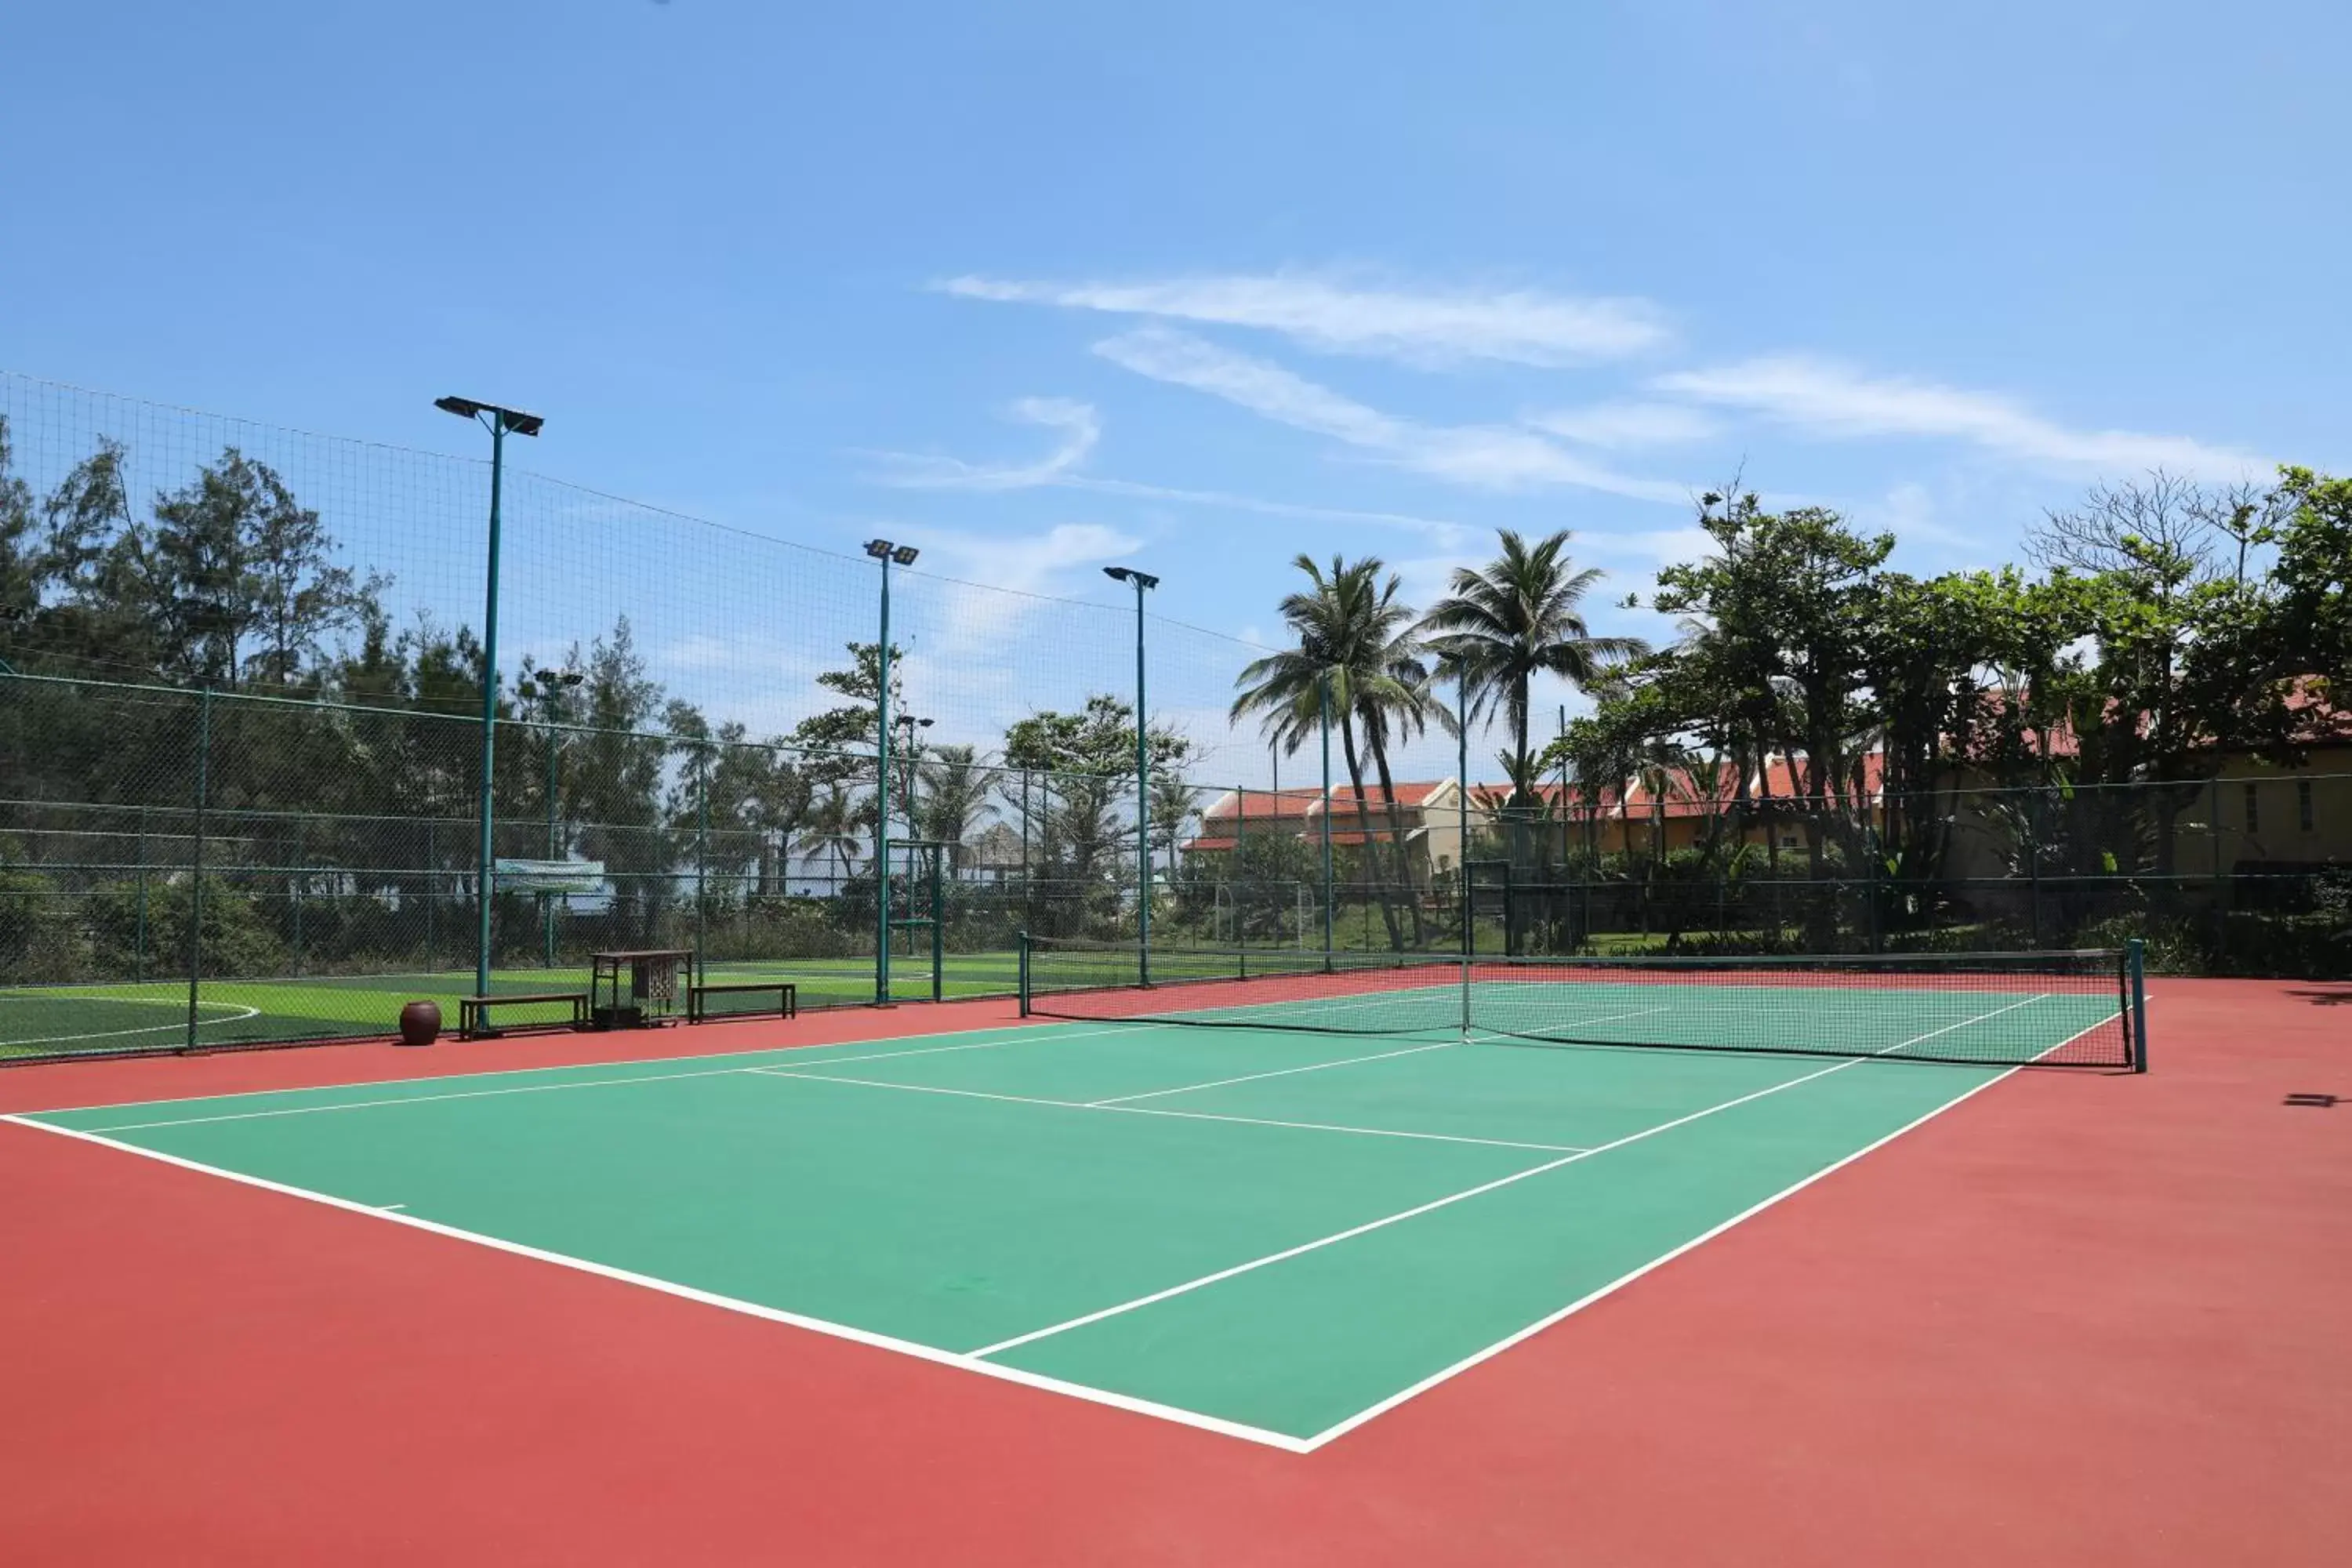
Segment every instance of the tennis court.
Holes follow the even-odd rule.
[[[1300,1452],[1314,1449],[1624,1283],[2018,1068],[2042,1059],[2132,1065],[2128,1008],[2111,965],[1821,967],[1681,973],[1434,964],[1212,978],[1215,962],[1192,958],[1183,984],[1099,984],[1139,955],[1100,950],[1030,955],[1032,1010],[1080,1016],[947,1036],[46,1112],[13,1120],[971,1371]],[[1761,1018],[1792,1054],[1743,1048]]]

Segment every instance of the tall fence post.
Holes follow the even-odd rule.
[[[2037,789],[2028,794],[2028,822],[2027,843],[2030,900],[2030,942],[2037,950],[2042,945],[2042,907],[2039,859],[2042,814],[2041,792]]]
[[[1331,768],[1328,672],[1318,678],[1318,724],[1320,749],[1320,868],[1323,946],[1327,972],[1332,967],[1336,892],[1334,883],[1330,819],[1331,799]],[[1276,811],[1281,810],[1277,798]]]
[[[147,837],[148,807],[142,805],[137,807],[137,917],[134,952],[134,973],[137,980],[143,983],[147,977],[149,908],[149,881],[147,865]]]
[[[437,891],[434,871],[437,853],[434,820],[429,817],[425,820],[425,867],[423,881],[423,900],[425,907],[425,970],[430,973],[435,968],[436,944],[436,909]]]
[[[709,797],[709,771],[712,764],[710,749],[706,742],[702,749],[702,765],[698,775],[698,811],[696,946],[693,971],[697,984],[707,983],[707,961],[705,953],[707,941]]]
[[[198,733],[195,763],[190,910],[187,936],[187,1006],[185,1048],[192,1051],[198,1046],[205,849],[208,786],[209,741],[212,691],[208,685],[200,691]]]
[[[306,881],[304,850],[304,818],[297,816],[294,823],[292,862],[287,879],[290,904],[294,973],[298,975],[305,973],[304,895]]]

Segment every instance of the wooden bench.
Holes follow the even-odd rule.
[[[498,1037],[507,1031],[491,1026],[489,1013],[495,1007],[568,1004],[572,1012],[569,1021],[536,1021],[509,1027],[527,1029],[583,1029],[588,1024],[589,994],[585,992],[566,991],[528,994],[500,994],[461,997],[458,1037],[465,1039]]]
[[[740,994],[776,993],[780,996],[776,1016],[790,1018],[797,1016],[796,982],[757,981],[694,984],[688,987],[688,1023],[709,1022],[711,1016],[705,1006],[705,997],[713,994]],[[766,1016],[764,1013],[725,1014],[724,1016]]]

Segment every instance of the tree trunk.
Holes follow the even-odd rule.
[[[1402,933],[1393,906],[1391,891],[1380,871],[1379,857],[1372,852],[1369,804],[1362,783],[1361,765],[1354,735],[1351,714],[1343,710],[1339,719],[1345,760],[1357,807],[1359,827],[1363,840],[1365,864],[1370,871],[1391,951],[1402,951]]]
[[[1378,730],[1368,730],[1368,739],[1389,822],[1391,848],[1408,902],[1414,951],[1419,951],[1425,943],[1420,893],[1407,862],[1401,810],[1395,797],[1392,778],[1383,739]]]

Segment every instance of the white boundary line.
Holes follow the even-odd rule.
[[[1360,1225],[978,1349],[970,1353],[984,1358],[1159,1303],[1451,1205],[1643,1140],[1725,1110],[1884,1057],[1925,1040],[1994,1017],[2045,998],[2037,994],[2003,1007],[1918,1036],[1868,1057],[1849,1058],[1654,1125],[1628,1135]]]
[[[752,1047],[627,1060],[563,1063],[430,1074],[415,1079],[393,1079],[347,1084],[271,1089],[256,1089],[42,1109],[20,1113],[45,1116],[289,1094],[322,1093],[336,1089],[369,1089],[391,1084],[480,1080],[614,1067],[716,1060],[783,1053],[799,1054],[929,1037],[899,1036],[866,1040],[846,1040]],[[967,1034],[1010,1035],[1012,1038],[967,1041],[961,1046],[923,1047],[917,1051],[878,1053],[853,1059],[879,1059],[890,1056],[919,1054],[1130,1032],[1124,1023],[1089,1030],[1070,1027],[1076,1021],[1027,1020],[966,1031],[940,1031],[944,1035]]]
[[[858,1087],[1118,1114],[1138,1115],[1516,1149],[1542,1152],[1581,1152],[1582,1147],[1328,1123],[1261,1118],[1099,1102],[1077,1102],[980,1090],[869,1079],[825,1073],[764,1067],[741,1069],[751,1075],[845,1084]]]
[[[30,1110],[26,1115],[49,1116],[291,1095],[322,1095],[341,1089],[363,1089],[405,1084],[462,1082],[615,1068],[631,1065],[657,1066],[668,1062],[714,1060],[785,1054],[797,1060],[800,1053],[830,1047],[813,1044],[806,1047],[761,1047],[755,1049],[641,1059],[638,1063],[591,1062],[499,1069],[476,1074],[456,1073],[342,1085],[327,1085]],[[530,1084],[438,1094],[400,1096],[140,1123],[120,1124],[91,1131],[112,1131],[379,1107],[563,1089],[615,1086],[636,1082],[710,1076],[753,1070],[748,1066],[548,1084]],[[1051,1029],[1032,1037],[967,1042],[958,1045],[822,1059],[811,1065],[843,1064],[1125,1033],[1123,1026],[1095,1030]],[[834,1046],[851,1046],[866,1042],[830,1042]]]
[[[1458,1047],[1463,1042],[1457,1038],[1416,1045],[1391,1050],[1339,1058],[1126,1095],[1081,1103],[1092,1109],[1117,1108],[1136,1100],[1150,1099],[1303,1073]]]
[[[0,1121],[91,1143],[267,1191],[394,1224],[845,1341],[979,1373],[1006,1382],[1295,1453],[1307,1452],[1306,1441],[1286,1434],[975,1359],[971,1355],[759,1304],[622,1268],[283,1184],[16,1114],[4,1114]]]
[[[1555,1325],[1932,1120],[2022,1069],[2014,1065],[1977,1084],[1894,1131],[1790,1185],[1538,1321],[1318,1433],[1306,1441],[1305,1451],[1311,1452]]]

